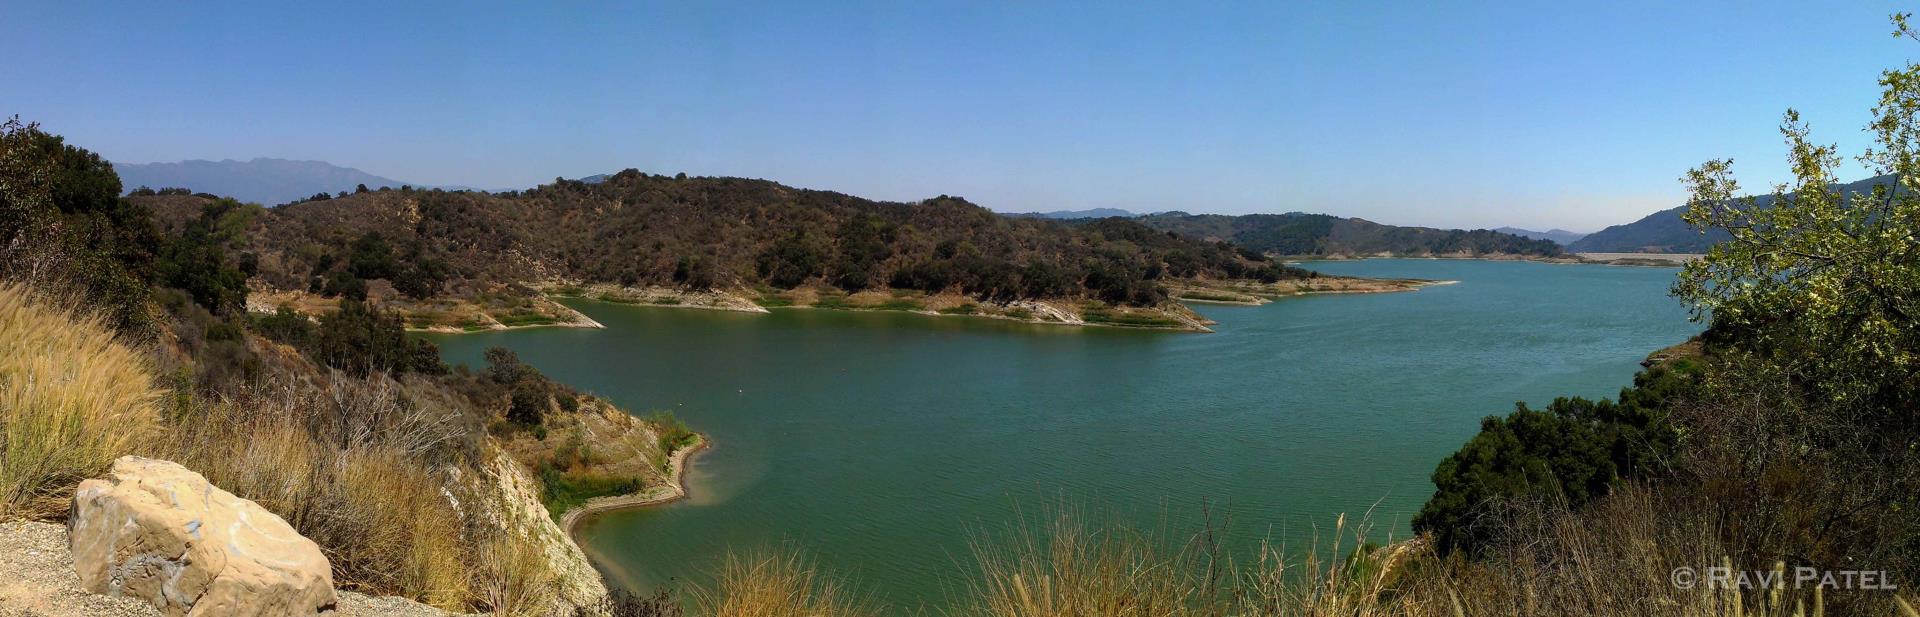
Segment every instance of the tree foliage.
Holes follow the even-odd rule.
[[[428,341],[407,336],[402,321],[397,314],[379,310],[357,300],[343,300],[339,310],[323,315],[314,331],[310,355],[326,365],[360,377],[375,372],[402,373],[413,371],[434,374],[445,372],[437,347]]]
[[[1819,385],[1827,395],[1842,399],[1881,397],[1912,404],[1920,371],[1920,223],[1920,79],[1920,64],[1882,73],[1883,92],[1868,129],[1877,144],[1858,158],[1891,180],[1863,192],[1843,192],[1835,172],[1842,159],[1836,146],[1814,143],[1808,126],[1796,111],[1788,110],[1780,130],[1786,141],[1794,182],[1775,187],[1770,203],[1761,206],[1753,197],[1742,197],[1729,160],[1710,160],[1683,177],[1691,193],[1685,219],[1700,229],[1724,231],[1731,237],[1686,266],[1673,292],[1691,305],[1696,319],[1711,320],[1714,330],[1743,347],[1789,366],[1796,377]],[[1900,18],[1899,34],[1914,35]]]
[[[8,278],[71,289],[92,299],[118,331],[146,334],[154,323],[148,308],[148,283],[159,238],[144,209],[120,197],[121,184],[110,163],[92,152],[66,144],[63,138],[43,132],[34,124],[22,123],[16,116],[0,125],[0,269]]]
[[[1697,386],[1697,367],[1684,361],[1673,367],[1655,367],[1637,376],[1633,387],[1621,390],[1618,402],[1561,397],[1539,411],[1519,402],[1511,415],[1484,417],[1480,432],[1458,451],[1440,463],[1432,476],[1437,491],[1412,521],[1416,531],[1432,532],[1441,550],[1479,551],[1500,533],[1498,509],[1516,499],[1542,499],[1577,507],[1604,495],[1619,480],[1658,471],[1677,446],[1679,436],[1667,422],[1668,404]]]

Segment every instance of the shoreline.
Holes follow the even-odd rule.
[[[704,434],[697,433],[699,439],[694,445],[677,450],[671,455],[669,463],[669,481],[664,494],[656,494],[651,488],[644,492],[592,498],[564,512],[558,523],[570,541],[577,545],[582,544],[574,531],[581,520],[590,516],[618,510],[656,506],[687,498],[691,494],[685,476],[694,455],[711,447],[712,440]]]
[[[855,312],[911,314],[939,318],[978,318],[1050,326],[1097,327],[1116,329],[1198,333],[1212,333],[1211,322],[1203,319],[1192,319],[1174,312],[1158,309],[1181,323],[1177,325],[1136,325],[1087,320],[1075,314],[1072,320],[1058,319],[1025,318],[993,313],[949,313],[925,309],[917,310],[879,307],[799,305],[769,306],[754,305],[755,310],[735,306],[691,303],[624,302],[581,295],[554,294],[550,297],[580,300],[624,307],[706,310],[746,313],[770,314],[776,310],[799,309]],[[1331,278],[1400,283],[1404,287],[1387,289],[1337,289],[1298,291],[1276,294],[1246,293],[1263,301],[1217,300],[1181,297],[1177,292],[1170,294],[1169,301],[1178,304],[1209,304],[1251,306],[1263,305],[1275,299],[1316,295],[1389,293],[1413,292],[1425,287],[1458,283],[1458,281],[1437,281],[1402,279],[1373,279],[1365,277],[1333,277]],[[1049,314],[1071,314],[1047,304]],[[1022,300],[1017,303],[1046,304],[1039,300]],[[523,327],[555,326],[564,324],[541,324]],[[696,292],[706,294],[726,294],[730,292]],[[733,297],[748,301],[742,296]]]
[[[1042,300],[1019,300],[1012,304],[1044,305],[1045,309],[1025,318],[989,312],[950,313],[927,309],[907,309],[852,305],[824,306],[805,304],[763,306],[740,294],[726,291],[690,292],[660,288],[637,289],[621,288],[629,291],[644,292],[648,300],[626,300],[576,293],[542,292],[545,299],[571,313],[572,320],[509,326],[496,322],[490,327],[470,330],[450,327],[408,328],[410,332],[456,335],[551,327],[576,328],[606,328],[603,324],[557,300],[577,300],[629,307],[703,310],[755,314],[770,314],[776,309],[803,309],[914,314],[929,317],[969,317],[1041,325],[1111,328],[1115,329],[1199,333],[1213,333],[1210,320],[1172,310],[1155,308],[1177,324],[1159,325],[1116,323],[1088,320],[1070,311],[1055,307]],[[1181,296],[1177,288],[1168,300],[1178,305],[1207,304],[1238,306],[1261,306],[1275,299],[1319,295],[1415,292],[1422,288],[1459,282],[1338,276],[1328,275],[1335,279],[1401,284],[1398,288],[1298,290],[1282,293],[1232,292],[1258,300],[1218,299]],[[1505,261],[1513,258],[1431,257],[1322,257],[1321,261],[1349,261],[1365,259],[1476,259]],[[668,298],[686,298],[700,301],[659,302]],[[1055,319],[1040,319],[1041,314],[1055,315]]]

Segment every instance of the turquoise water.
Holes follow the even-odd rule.
[[[1436,463],[1474,433],[1480,416],[1508,413],[1517,400],[1540,404],[1562,395],[1611,396],[1628,383],[1646,354],[1697,332],[1678,303],[1665,295],[1674,269],[1458,260],[1372,260],[1308,264],[1327,273],[1460,281],[1409,293],[1301,297],[1256,307],[1198,305],[1195,309],[1220,322],[1212,335],[1017,324],[995,320],[797,309],[757,315],[577,302],[605,330],[543,329],[439,337],[448,361],[478,365],[484,348],[505,345],[550,375],[635,410],[670,409],[717,443],[692,467],[692,499],[659,508],[609,513],[581,525],[585,546],[615,583],[635,588],[703,581],[723,553],[792,544],[893,606],[941,605],[966,567],[970,535],[1064,504],[1144,525],[1188,528],[1201,518],[1203,503],[1230,519],[1228,540],[1242,550],[1262,539],[1293,540],[1340,514],[1371,511],[1380,534],[1406,535],[1409,519],[1432,490],[1428,477]]]

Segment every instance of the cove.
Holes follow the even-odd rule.
[[[1368,260],[1305,263],[1326,273],[1459,281],[1408,293],[1297,297],[1258,307],[1196,305],[1218,323],[1212,335],[1065,327],[910,314],[793,309],[762,315],[568,301],[606,329],[535,329],[434,337],[449,362],[480,366],[485,348],[505,345],[552,377],[639,412],[667,408],[715,441],[691,468],[691,498],[668,506],[603,514],[580,525],[582,544],[614,584],[636,589],[703,581],[724,554],[790,544],[895,608],[942,607],[970,566],[969,539],[1063,503],[1107,518],[1188,531],[1201,520],[1203,503],[1228,520],[1227,541],[1242,550],[1264,538],[1299,543],[1312,528],[1371,510],[1379,537],[1408,535],[1408,521],[1430,494],[1432,468],[1476,431],[1479,417],[1510,412],[1516,400],[1541,405],[1558,396],[1610,397],[1627,384],[1648,352],[1682,341],[1700,329],[1666,293],[1675,269],[1464,260]]]

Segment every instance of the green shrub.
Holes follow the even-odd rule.
[[[542,486],[542,501],[552,516],[558,520],[566,511],[597,497],[623,495],[638,492],[646,487],[641,478],[592,473],[569,474],[550,465],[543,465],[538,473]]]
[[[1658,472],[1660,463],[1673,455],[1679,437],[1666,419],[1669,402],[1690,392],[1697,382],[1697,372],[1689,363],[1671,367],[1654,367],[1636,377],[1635,386],[1621,390],[1620,402],[1558,397],[1542,411],[1517,402],[1515,411],[1505,417],[1488,416],[1482,420],[1481,431],[1458,451],[1440,463],[1432,476],[1437,491],[1412,521],[1416,531],[1434,533],[1439,550],[1477,552],[1495,538],[1500,519],[1492,514],[1505,500],[1536,496],[1578,507],[1606,494],[1620,480]]]

